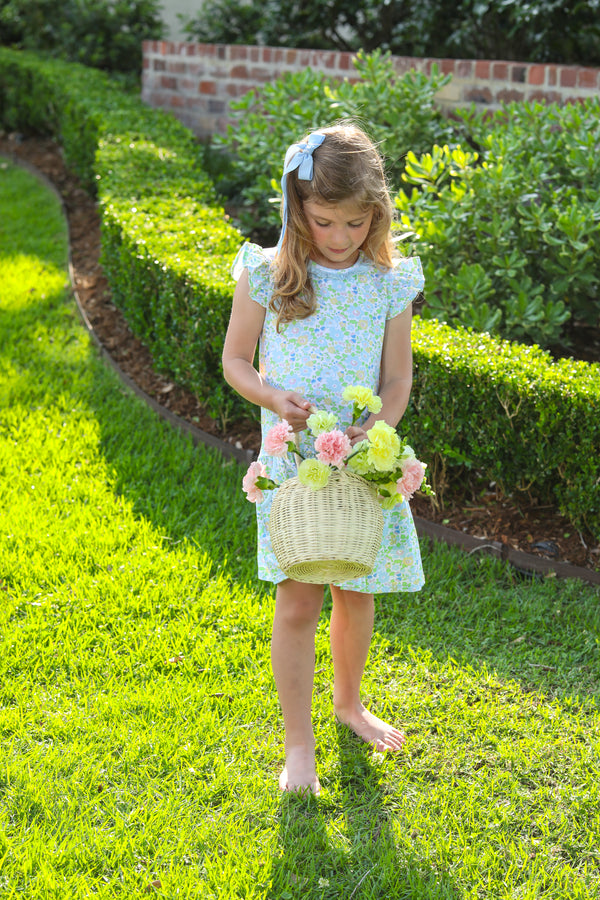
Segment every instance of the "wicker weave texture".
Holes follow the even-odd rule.
[[[331,473],[328,484],[319,490],[314,490],[301,484],[297,477],[287,480],[278,490],[272,505],[269,524],[272,545],[280,567],[287,577],[298,581],[323,584],[350,579],[368,574],[372,571],[382,540],[383,516],[373,488],[360,476],[341,471]]]

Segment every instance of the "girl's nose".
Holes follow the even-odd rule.
[[[334,230],[333,235],[333,246],[335,247],[342,248],[346,246],[347,240],[347,236],[344,229],[339,229]]]

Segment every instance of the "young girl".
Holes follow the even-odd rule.
[[[243,245],[232,269],[237,282],[223,356],[224,377],[244,397],[262,408],[262,436],[282,418],[299,434],[301,453],[315,455],[305,430],[311,406],[334,412],[353,445],[366,437],[366,431],[380,418],[395,428],[406,409],[412,384],[411,302],[424,286],[419,259],[394,258],[390,229],[392,208],[379,153],[364,132],[354,125],[338,125],[311,134],[287,150],[283,172],[282,229],[277,249],[264,250],[253,244]],[[334,672],[333,705],[338,720],[379,751],[397,751],[403,746],[404,734],[369,712],[361,702],[360,687],[373,630],[375,592],[416,591],[424,584],[418,543],[410,510],[405,502],[384,513],[383,543],[371,575],[331,586],[332,602],[330,637]],[[269,540],[268,522],[273,490],[257,508],[259,577],[277,584],[271,651],[272,667],[284,718],[286,763],[279,779],[280,789],[319,792],[311,714],[315,658],[315,635],[323,599],[323,586],[290,581],[279,568]],[[352,408],[341,399],[343,388],[355,384],[369,387],[382,398],[382,410],[350,426]],[[260,454],[269,476],[279,483],[296,474],[294,460]],[[257,371],[252,362],[260,338],[260,363]]]

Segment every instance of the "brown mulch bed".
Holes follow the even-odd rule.
[[[54,184],[61,196],[69,222],[73,282],[80,302],[99,340],[119,367],[147,394],[168,410],[200,429],[240,448],[258,450],[260,442],[258,425],[251,421],[231,425],[224,435],[215,421],[207,415],[194,395],[155,371],[150,353],[131,332],[121,313],[111,302],[110,291],[100,263],[100,217],[95,203],[65,166],[60,147],[51,140],[0,134],[0,154],[32,165]],[[467,482],[445,493],[443,506],[435,506],[426,497],[416,497],[412,504],[414,513],[421,518],[542,558],[559,560],[583,568],[600,571],[600,547],[591,534],[579,531],[553,508],[538,505],[525,496],[517,498],[499,496],[491,486]]]

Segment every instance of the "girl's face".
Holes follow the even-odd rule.
[[[326,205],[313,201],[304,201],[303,208],[312,237],[313,245],[311,258],[314,262],[330,268],[348,268],[357,261],[360,249],[368,235],[373,215],[373,209],[366,212],[352,201],[348,200],[334,205]]]

